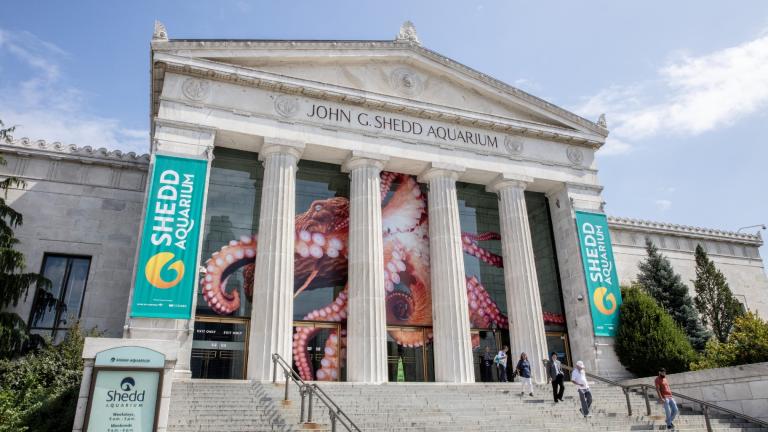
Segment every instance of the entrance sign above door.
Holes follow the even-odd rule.
[[[621,302],[621,292],[612,249],[607,219],[604,214],[580,211],[576,211],[576,218],[577,230],[581,248],[581,253],[591,309],[595,336],[615,336],[618,323],[619,309]]]
[[[208,161],[162,155],[155,155],[147,200],[147,205],[135,278],[131,317],[190,319],[192,297],[197,277],[198,248]]]

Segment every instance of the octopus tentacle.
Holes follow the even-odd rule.
[[[495,302],[490,296],[481,283],[475,276],[466,277],[467,294],[471,327],[476,328],[491,328],[493,323],[500,329],[508,328],[508,319],[500,310]]]
[[[499,268],[503,268],[503,261],[501,256],[488,251],[478,245],[477,241],[482,240],[488,240],[495,239],[499,234],[491,233],[484,233],[480,235],[475,235],[464,233],[462,233],[462,244],[464,252],[476,257],[482,261]]]
[[[320,362],[321,366],[315,374],[318,381],[337,381],[340,375],[341,363],[345,357],[346,345],[346,330],[342,329],[339,336],[335,330],[331,332],[326,342],[324,349],[324,355]]]
[[[296,364],[302,379],[309,380],[316,379],[312,375],[312,369],[307,351],[307,346],[308,342],[320,329],[312,327],[297,327],[293,337],[293,359]],[[347,319],[347,313],[348,287],[345,287],[337,296],[335,300],[330,304],[320,309],[311,312],[303,317],[303,320],[329,322],[341,322]],[[323,373],[329,374],[331,370],[327,370]]]
[[[387,171],[382,171],[380,175],[380,186],[381,198],[383,201],[391,187],[392,184],[399,174]]]
[[[237,289],[227,290],[227,278],[238,269],[253,262],[256,256],[257,236],[253,236],[242,236],[239,240],[233,240],[212,255],[210,259],[205,263],[206,274],[201,279],[201,286],[203,297],[209,305],[216,313],[225,315],[230,314],[240,307],[240,295]]]

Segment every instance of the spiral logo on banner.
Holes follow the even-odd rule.
[[[153,286],[160,289],[167,289],[176,286],[183,279],[185,268],[184,264],[181,260],[177,260],[168,265],[175,257],[174,253],[166,252],[160,252],[149,259],[145,267],[145,275],[148,282]],[[171,270],[176,272],[175,278],[169,281],[163,278],[162,271],[167,266]]]
[[[598,287],[595,291],[593,297],[594,304],[598,311],[604,315],[612,315],[616,311],[617,305],[616,298],[613,293],[607,294],[607,287]],[[611,304],[610,309],[606,307],[605,303],[606,299]]]
[[[615,336],[619,316],[618,311],[621,304],[621,292],[612,249],[607,219],[604,214],[576,211],[576,221],[587,288],[589,293],[589,300],[591,308],[594,333],[598,336]]]
[[[207,168],[207,161],[161,155],[155,155],[147,201],[147,206],[140,246],[137,275],[134,288],[131,317],[188,319],[191,315],[192,297],[196,280],[195,272],[186,270],[197,268],[197,256]]]

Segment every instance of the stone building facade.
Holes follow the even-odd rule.
[[[50,315],[34,308],[35,293],[16,309],[34,325],[56,337],[77,314],[85,327],[96,327],[127,341],[161,340],[178,346],[177,377],[271,379],[274,352],[289,360],[304,379],[380,382],[400,380],[466,382],[477,380],[478,350],[509,344],[514,357],[526,350],[539,380],[545,379],[541,359],[554,350],[567,361],[584,360],[592,371],[609,376],[624,375],[608,337],[595,336],[574,213],[579,210],[602,213],[603,201],[594,157],[608,134],[604,119],[591,122],[422,47],[411,25],[405,25],[394,41],[293,41],[173,40],[158,26],[152,42],[151,135],[150,156],[21,140],[0,148],[9,162],[0,173],[25,179],[27,188],[12,191],[8,201],[27,218],[19,234],[29,270],[44,271],[62,282],[58,292],[69,309]],[[135,263],[147,198],[146,184],[160,155],[198,159],[207,163],[198,270],[189,320],[135,317],[131,309],[134,281],[145,274]],[[620,280],[632,280],[646,235],[658,243],[687,281],[691,277],[693,243],[702,241],[746,305],[766,316],[768,282],[757,249],[763,242],[758,236],[610,218],[610,227]]]

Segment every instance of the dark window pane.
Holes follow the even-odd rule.
[[[62,310],[60,315],[58,328],[69,328],[79,317],[84,292],[88,275],[90,260],[83,258],[72,258],[67,283],[66,290],[62,299]]]
[[[54,323],[56,312],[55,302],[48,301],[50,298],[59,299],[63,286],[64,288],[67,264],[67,258],[58,256],[47,256],[44,261],[44,267],[41,273],[51,281],[51,286],[46,290],[40,290],[36,296],[35,306],[33,307],[32,322],[30,323],[32,327],[37,327],[52,328]]]

